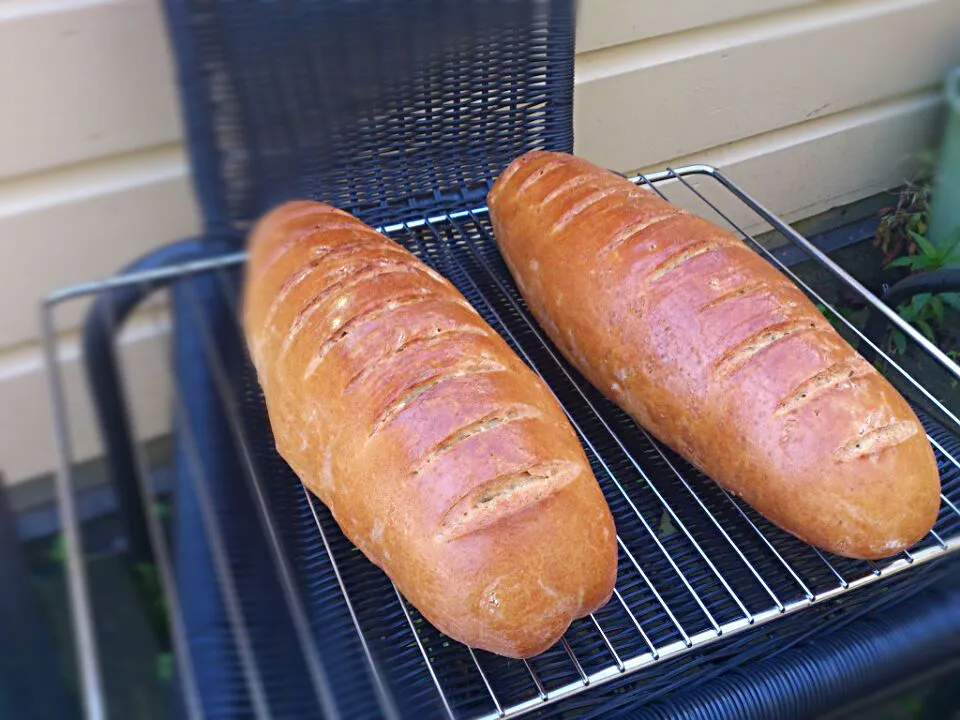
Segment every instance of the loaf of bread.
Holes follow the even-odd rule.
[[[900,394],[840,336],[799,288],[735,236],[616,174],[564,153],[530,152],[511,162],[494,184],[487,199],[498,247],[533,315],[568,361],[591,383],[661,441],[782,529],[822,549],[851,558],[878,559],[906,549],[929,532],[938,514],[940,486],[937,464],[921,423]]]
[[[538,654],[557,642],[572,620],[588,614],[610,600],[617,573],[617,544],[612,516],[572,426],[547,386],[482,319],[455,287],[407,250],[345,212],[317,202],[299,201],[282,205],[263,216],[251,233],[243,302],[243,324],[248,348],[265,398],[276,447],[307,488],[327,506],[345,535],[396,584],[401,593],[440,631],[473,647],[520,659]]]

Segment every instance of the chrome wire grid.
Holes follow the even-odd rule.
[[[524,360],[550,384],[577,432],[616,519],[620,552],[617,588],[609,604],[575,623],[554,648],[530,661],[511,661],[455,643],[437,632],[343,536],[325,507],[304,489],[275,454],[249,363],[237,375],[233,355],[245,352],[236,308],[244,261],[243,253],[62,289],[45,302],[44,322],[60,459],[58,494],[62,505],[75,624],[88,715],[105,717],[101,677],[72,490],[68,402],[57,357],[55,310],[69,301],[137,284],[161,294],[173,283],[200,276],[215,277],[218,294],[234,316],[227,331],[213,326],[204,297],[188,291],[186,307],[200,331],[200,344],[237,451],[245,482],[237,478],[235,492],[249,492],[257,512],[246,530],[264,545],[273,570],[255,583],[276,583],[284,603],[272,608],[271,622],[289,626],[295,662],[304,668],[309,705],[327,717],[440,717],[480,719],[519,716],[767,622],[775,621],[941,557],[960,548],[960,465],[957,452],[960,423],[953,411],[838,312],[802,276],[781,262],[779,253],[741,230],[744,224],[766,227],[858,293],[934,360],[943,376],[960,377],[960,369],[841,269],[715,169],[695,165],[638,178],[675,203],[727,224],[794,280],[836,320],[845,336],[883,359],[879,365],[922,415],[942,473],[942,508],[934,530],[914,548],[881,562],[860,562],[828,555],[783,533],[658,442],[603,397],[563,360],[527,311],[493,243],[486,208],[463,210],[379,228],[446,275]],[[214,578],[228,618],[237,672],[236,707],[257,718],[284,715],[284,689],[270,676],[269,639],[254,637],[260,611],[247,595],[236,555],[244,552],[224,531],[224,516],[211,495],[178,376],[169,376],[171,425],[181,434],[215,568]],[[145,514],[167,598],[184,708],[191,718],[212,714],[200,700],[166,529],[152,511]],[[141,483],[148,465],[141,447]],[[349,706],[342,698],[352,688]]]

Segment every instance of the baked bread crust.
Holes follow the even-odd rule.
[[[407,250],[345,212],[318,202],[296,201],[269,211],[252,230],[243,300],[243,324],[249,351],[263,390],[277,449],[311,492],[327,506],[347,537],[394,581],[401,593],[440,631],[475,648],[517,658],[538,654],[557,642],[573,619],[586,615],[610,600],[617,572],[617,548],[613,518],[572,427],[548,387],[481,318],[454,286]]]
[[[890,556],[917,542],[932,528],[939,510],[940,480],[935,458],[921,423],[903,397],[839,335],[797,286],[732,234],[663,200],[651,191],[575,156],[538,151],[519,156],[498,178],[489,193],[488,204],[498,247],[533,315],[562,353],[590,382],[660,440],[777,525],[809,543],[839,555],[869,560]]]

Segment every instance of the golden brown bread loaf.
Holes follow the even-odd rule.
[[[252,231],[243,301],[245,335],[264,395],[278,451],[307,486],[330,510],[347,537],[394,581],[401,593],[446,635],[472,646],[515,658],[539,654],[557,641],[573,619],[586,615],[610,600],[617,572],[617,547],[612,516],[572,427],[549,389],[484,321],[452,285],[402,247],[346,213],[324,204],[303,201],[287,203],[264,216]]]
[[[498,178],[487,201],[498,246],[533,315],[567,359],[604,394],[667,445],[777,525],[813,545],[848,557],[873,559],[892,555],[922,538],[936,521],[939,505],[939,477],[933,451],[914,412],[892,386],[842,338],[795,285],[736,237],[619,176],[566,153],[532,152],[516,159]]]

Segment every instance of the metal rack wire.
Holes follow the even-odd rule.
[[[758,251],[790,276],[840,323],[846,336],[877,353],[889,378],[907,395],[924,421],[943,476],[942,508],[933,532],[909,551],[879,563],[860,562],[827,555],[778,530],[742,502],[712,483],[606,400],[563,360],[527,311],[493,243],[486,208],[463,209],[380,228],[453,281],[490,324],[554,390],[583,444],[616,519],[620,552],[617,588],[608,606],[575,623],[556,647],[530,661],[511,661],[455,643],[437,632],[342,535],[326,508],[302,488],[273,450],[261,399],[245,353],[236,307],[245,256],[239,254],[62,289],[45,303],[44,323],[60,457],[58,494],[62,503],[74,615],[90,717],[103,717],[102,687],[71,486],[71,457],[64,386],[57,358],[54,311],[66,302],[136,284],[163,294],[175,283],[185,283],[183,311],[191,313],[243,480],[234,480],[236,494],[246,487],[252,508],[245,534],[259,537],[263,572],[252,578],[248,563],[249,536],[241,542],[224,528],[225,506],[214,497],[176,372],[169,377],[172,426],[180,433],[209,543],[219,596],[226,610],[236,683],[229,714],[314,716],[318,710],[326,717],[439,717],[481,719],[526,715],[677,656],[697,651],[750,628],[778,621],[940,558],[960,548],[960,422],[951,409],[843,316],[802,276],[730,218],[746,214],[810,254],[814,262],[857,290],[914,343],[936,359],[943,373],[960,378],[960,369],[843,271],[712,167],[693,166],[637,178],[676,203],[726,221]],[[145,513],[167,597],[184,710],[190,718],[215,714],[202,701],[181,616],[182,604],[164,525],[149,511]],[[232,318],[225,329],[210,315],[211,298],[218,298]],[[282,656],[304,673],[291,679],[276,671],[271,658]],[[257,594],[265,585],[274,585],[280,604],[272,605]],[[206,277],[206,292],[186,281]],[[147,461],[140,452],[141,482],[147,475]],[[271,632],[261,632],[267,617]]]

